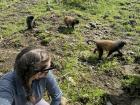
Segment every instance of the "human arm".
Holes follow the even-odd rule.
[[[10,101],[5,98],[1,98],[0,96],[0,105],[13,105],[9,102]]]
[[[50,96],[51,96],[52,100],[50,105],[59,105],[61,100],[62,93],[59,87],[53,74],[52,71],[49,71],[49,72],[46,79],[46,89],[47,89]]]
[[[12,105],[13,99],[13,91],[12,86],[11,86],[9,81],[2,79],[4,80],[0,80],[0,105]]]

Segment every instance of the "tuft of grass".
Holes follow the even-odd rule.
[[[9,7],[13,4],[20,1],[21,0],[1,0],[0,3],[0,9],[4,9]]]
[[[22,44],[22,39],[18,36],[18,32],[24,29],[23,25],[25,26],[25,16],[30,14],[34,15],[37,22],[37,27],[42,32],[35,36],[42,42],[44,46],[47,46],[51,53],[54,53],[54,65],[58,66],[60,70],[60,75],[59,83],[62,90],[65,96],[69,98],[72,105],[76,104],[77,102],[84,105],[103,105],[103,98],[105,94],[105,91],[99,88],[92,83],[94,83],[92,74],[95,69],[96,73],[103,73],[107,71],[114,70],[118,70],[122,66],[119,61],[119,60],[114,58],[111,60],[106,59],[101,62],[97,62],[98,54],[93,54],[90,49],[94,46],[86,46],[85,40],[89,37],[86,37],[87,34],[91,39],[102,38],[104,34],[101,32],[100,36],[92,34],[96,31],[103,31],[101,29],[107,26],[110,26],[111,30],[107,35],[114,33],[111,37],[109,36],[110,39],[116,39],[121,37],[132,36],[138,40],[133,43],[137,46],[131,50],[135,51],[135,53],[140,55],[140,51],[138,46],[140,43],[138,35],[140,30],[139,23],[140,25],[139,17],[137,16],[139,9],[139,4],[137,4],[132,7],[131,0],[93,0],[76,0],[62,0],[62,3],[56,5],[56,0],[52,0],[50,4],[51,10],[48,9],[48,5],[46,0],[38,0],[35,4],[28,7],[23,10],[18,14],[19,9],[16,12],[16,6],[11,8],[9,6],[12,2],[13,4],[17,1],[19,2],[22,0],[2,0],[0,3],[0,8],[5,9],[6,6],[10,8],[5,12],[0,14],[2,21],[0,21],[2,23],[1,28],[1,34],[5,37],[11,37],[11,34],[17,32],[15,37],[10,41],[14,44],[18,46],[18,45]],[[80,23],[76,25],[74,30],[72,29],[68,29],[64,26],[63,19],[65,15],[70,15],[75,17],[79,19]],[[124,79],[123,84],[129,85],[135,83],[133,84],[138,84],[139,80],[133,77],[128,77],[130,78]],[[100,23],[100,25],[97,24],[97,28],[92,30],[88,29],[84,29],[87,24],[94,21],[96,23]],[[132,56],[128,56],[124,59],[127,64],[132,64],[134,60]],[[134,25],[129,24],[130,20],[136,20],[136,24]],[[90,67],[94,66],[94,70]],[[10,14],[17,14],[17,16]],[[19,35],[24,34],[25,33],[20,33]],[[27,14],[22,14],[22,12],[25,13]],[[2,22],[4,19],[5,23]],[[86,31],[88,33],[83,33]],[[108,39],[108,36],[105,37]],[[83,103],[86,101],[86,104]]]
[[[46,5],[47,1],[41,0],[40,0],[37,2],[38,3],[33,6],[29,8],[27,8],[27,12],[28,11],[37,17],[39,17],[43,15],[44,15],[45,12],[47,12],[47,3]]]
[[[118,63],[117,59],[113,59],[112,61],[108,60],[104,60],[103,62],[98,65],[98,70],[99,68],[100,72],[102,72],[112,69],[118,68],[119,63]]]
[[[11,23],[10,25],[10,23],[4,26],[1,26],[5,29],[1,31],[1,33],[3,36],[3,37],[7,36],[5,37],[9,36],[13,35],[13,34],[22,30],[23,28],[20,24],[20,26],[16,24]]]
[[[136,26],[136,28],[135,28],[137,33],[140,33],[140,26]]]
[[[137,86],[138,85],[139,87],[140,81],[140,77],[139,76],[127,75],[123,77],[125,78],[123,79],[122,80],[122,84],[124,87],[127,86],[125,87],[134,85]]]

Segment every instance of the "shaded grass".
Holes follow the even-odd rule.
[[[88,105],[101,105],[104,103],[102,99],[105,93],[105,91],[93,85],[92,77],[90,69],[91,66],[95,66],[95,71],[98,73],[104,73],[113,70],[118,70],[122,66],[118,59],[113,58],[112,60],[103,60],[101,63],[97,61],[98,54],[93,54],[90,50],[93,46],[88,46],[85,42],[86,39],[83,33],[84,27],[89,22],[94,21],[98,22],[102,24],[102,26],[107,24],[114,30],[112,31],[117,33],[117,38],[120,37],[126,36],[126,35],[135,37],[138,35],[140,27],[139,26],[140,23],[139,18],[136,14],[139,8],[139,4],[136,4],[134,8],[130,12],[130,7],[127,6],[130,1],[126,0],[114,0],[116,1],[111,0],[105,1],[107,0],[99,0],[96,2],[91,1],[93,0],[89,0],[83,1],[79,0],[75,3],[70,1],[66,4],[64,3],[59,5],[54,2],[51,3],[52,10],[50,12],[47,8],[46,0],[39,0],[37,3],[29,8],[26,8],[24,11],[35,16],[36,20],[38,23],[38,27],[41,32],[35,36],[41,41],[43,45],[48,47],[50,51],[54,53],[55,59],[54,63],[60,68],[60,77],[68,73],[69,73],[65,78],[60,80],[59,83],[65,96],[69,98],[72,104],[72,105],[77,102],[79,103],[83,103],[85,99],[89,100],[85,103]],[[16,18],[7,20],[4,25],[1,25],[2,29],[1,33],[3,37],[7,37],[16,32],[18,32],[26,27],[24,23],[25,23],[25,17],[20,16],[20,18]],[[66,15],[70,15],[74,16],[80,20],[80,24],[76,26],[75,30],[65,28],[63,21],[63,17]],[[129,17],[133,16],[136,17],[136,25],[132,26],[129,22]],[[127,61],[126,64],[133,64],[133,57],[124,57]],[[7,14],[0,14],[0,16],[7,17],[9,13],[16,9],[16,7],[7,11]],[[17,37],[13,41],[17,44],[21,42],[21,39]],[[124,84],[131,84],[135,79],[131,78]],[[3,3],[5,4],[0,4],[0,7],[3,8],[8,3]],[[134,50],[137,54],[140,52],[135,49]],[[51,18],[53,15],[56,21]],[[92,35],[93,39],[95,39],[95,35]],[[139,45],[139,41],[134,43]],[[83,74],[85,78],[81,78]],[[17,1],[15,0],[13,3]]]

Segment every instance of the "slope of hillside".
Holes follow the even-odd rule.
[[[69,99],[69,105],[110,105],[106,103],[112,103],[112,105],[140,105],[135,102],[139,102],[140,76],[140,32],[140,0],[71,0],[67,1],[61,0],[61,3],[57,4],[54,0],[52,0],[49,5],[45,0],[12,0],[14,1],[6,0],[0,0],[0,11],[1,9],[0,18],[0,54],[2,55],[0,58],[0,69],[1,73],[5,73],[11,69],[16,55],[20,49],[30,45],[43,46],[47,48],[52,54],[54,60],[54,64],[58,67],[59,71],[56,73],[59,84],[63,92],[65,97]],[[103,60],[99,61],[97,60],[98,54],[93,54],[92,49],[95,48],[95,45],[89,45],[85,42],[89,39],[93,40],[96,39],[104,39],[117,40],[121,39],[125,40],[127,44],[122,50],[124,57],[114,57],[107,59],[105,58],[108,53],[104,53]],[[65,15],[70,15],[79,19],[80,23],[76,25],[74,30],[66,27],[63,21]],[[26,27],[25,20],[28,15],[34,15],[36,20],[37,25],[34,31],[25,31]]]

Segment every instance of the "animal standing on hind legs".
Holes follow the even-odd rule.
[[[31,16],[27,16],[26,21],[27,26],[27,30],[33,29],[35,26],[35,21],[34,16],[30,15]]]
[[[122,56],[123,55],[121,51],[119,50],[122,49],[125,44],[126,46],[126,42],[122,40],[115,41],[109,40],[88,40],[87,43],[90,44],[90,42],[94,42],[96,45],[96,49],[95,47],[94,52],[95,54],[97,50],[99,54],[99,55],[98,59],[101,60],[103,55],[104,50],[108,51],[108,53],[107,57],[109,57],[112,53],[117,51],[120,56]]]

